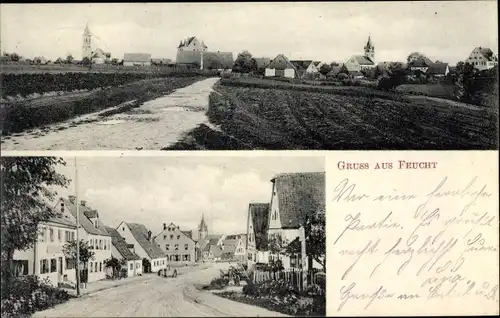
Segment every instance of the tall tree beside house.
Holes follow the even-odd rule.
[[[409,55],[407,58],[407,63],[425,58],[425,55],[421,53],[417,52],[414,52],[410,54]]]
[[[323,64],[320,68],[319,71],[321,74],[326,76],[332,69],[332,66],[327,64]]]
[[[474,78],[474,68],[472,64],[467,63],[459,62],[456,67],[456,75],[455,84],[457,88],[457,96],[458,100],[466,102],[470,100],[472,95],[471,86],[472,86],[472,82]]]
[[[84,268],[87,268],[88,262],[94,259],[95,252],[91,249],[87,242],[80,240],[79,249],[79,257],[80,263],[84,265]],[[77,241],[71,241],[66,243],[63,247],[63,252],[66,257],[73,260],[75,263],[75,271],[80,267],[76,264],[77,254]]]
[[[67,64],[71,64],[74,58],[73,57],[70,53],[66,58],[66,61],[65,61]]]
[[[347,74],[348,76],[349,72],[345,64],[343,64],[339,72],[339,74]]]
[[[113,278],[117,278],[119,275],[122,266],[126,264],[126,261],[127,260],[123,259],[120,260],[114,257],[109,258],[111,259],[106,259],[104,262],[104,266],[107,268],[111,268],[113,273]]]
[[[235,72],[244,73],[248,73],[257,71],[257,62],[253,58],[251,53],[247,51],[243,51],[242,53],[239,53],[235,61],[232,71]]]
[[[53,187],[67,187],[70,181],[63,175],[56,171],[56,167],[66,164],[62,158],[48,157],[3,157],[0,159],[1,165],[2,195],[1,204],[1,251],[2,287],[8,288],[14,271],[13,255],[15,250],[25,250],[33,247],[38,238],[38,224],[59,214],[48,207],[48,201],[53,201],[58,194]]]

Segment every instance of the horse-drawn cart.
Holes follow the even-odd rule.
[[[229,264],[229,269],[226,271],[220,270],[221,275],[220,273],[221,278],[226,278],[231,281],[232,280],[233,281],[235,285],[239,286],[241,280],[245,280],[245,282],[248,278],[248,275],[245,270],[246,269],[242,268],[240,264],[237,264],[240,266],[232,266],[230,262]]]
[[[166,266],[168,267],[164,269],[160,269],[158,272],[158,276],[168,277],[175,278],[177,277],[178,273],[177,274],[177,269],[173,269],[169,266]]]

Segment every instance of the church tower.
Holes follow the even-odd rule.
[[[83,36],[82,55],[82,60],[86,57],[91,58],[92,51],[91,44],[91,38],[92,36],[88,27],[88,24],[87,24],[84,31]]]
[[[375,64],[375,48],[372,42],[371,37],[370,35],[369,37],[366,45],[364,48],[365,56],[366,56],[372,60]]]
[[[202,218],[198,228],[198,241],[200,241],[207,237],[208,235],[208,228],[206,223],[205,222],[204,218],[204,214],[202,214]]]

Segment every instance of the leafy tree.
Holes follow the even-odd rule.
[[[86,269],[89,261],[94,259],[95,252],[91,249],[87,242],[80,240],[79,245],[79,256],[80,264],[83,264]],[[76,240],[72,241],[66,243],[63,247],[63,252],[66,257],[75,261],[76,263],[77,255],[77,244]],[[79,268],[79,264],[76,264],[75,269],[75,272]]]
[[[470,101],[473,94],[472,87],[472,82],[474,79],[474,68],[472,64],[468,63],[459,62],[456,67],[456,77],[455,84],[457,88],[457,98],[461,101],[466,101],[464,102]]]
[[[56,166],[65,165],[64,159],[51,157],[0,157],[1,167],[2,195],[1,204],[1,245],[2,279],[6,279],[7,287],[10,282],[11,277],[14,272],[13,255],[15,250],[26,250],[34,246],[38,238],[38,224],[59,214],[48,207],[48,202],[53,201],[58,194],[53,187],[67,187],[69,180],[63,175],[56,171]]]
[[[339,72],[339,74],[347,74],[348,76],[349,72],[345,64],[343,64]]]
[[[118,65],[119,64],[119,60],[117,58],[113,58],[112,60],[111,58],[111,64],[114,65]]]
[[[21,56],[16,53],[11,53],[10,56],[11,61],[16,62],[18,62],[21,58]]]
[[[242,53],[239,53],[233,67],[233,72],[246,73],[254,72],[257,71],[257,64],[256,60],[252,58],[252,54],[251,53],[247,51],[243,51]]]
[[[57,64],[61,64],[65,63],[65,60],[62,58],[61,57],[57,58],[57,60],[53,63]]]
[[[86,57],[84,57],[81,62],[82,65],[85,66],[89,67],[90,70],[92,63],[92,62],[90,58]]]
[[[323,64],[320,68],[319,71],[322,75],[326,75],[332,70],[332,66],[327,64]]]
[[[71,64],[74,59],[72,55],[70,53],[66,58],[66,62],[67,64]]]
[[[341,65],[337,62],[334,61],[330,63],[330,65],[332,68]]]
[[[113,278],[119,277],[118,276],[119,274],[122,267],[122,266],[126,264],[126,260],[124,259],[122,259],[120,260],[114,257],[109,258],[111,259],[106,259],[104,262],[105,267],[110,268],[112,269],[113,273]]]
[[[407,58],[407,63],[409,63],[414,60],[419,60],[426,57],[425,56],[425,55],[421,53],[418,52],[414,52],[410,54]]]

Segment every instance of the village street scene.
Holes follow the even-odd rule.
[[[498,66],[497,3],[492,1],[428,2],[283,3],[109,4],[66,4],[2,5],[1,92],[2,150],[302,150],[376,150],[498,150]]]
[[[2,317],[29,315],[36,317],[192,316],[321,316],[326,315],[325,177],[323,157],[168,157],[1,157],[1,168],[3,185],[2,208],[2,295]]]

